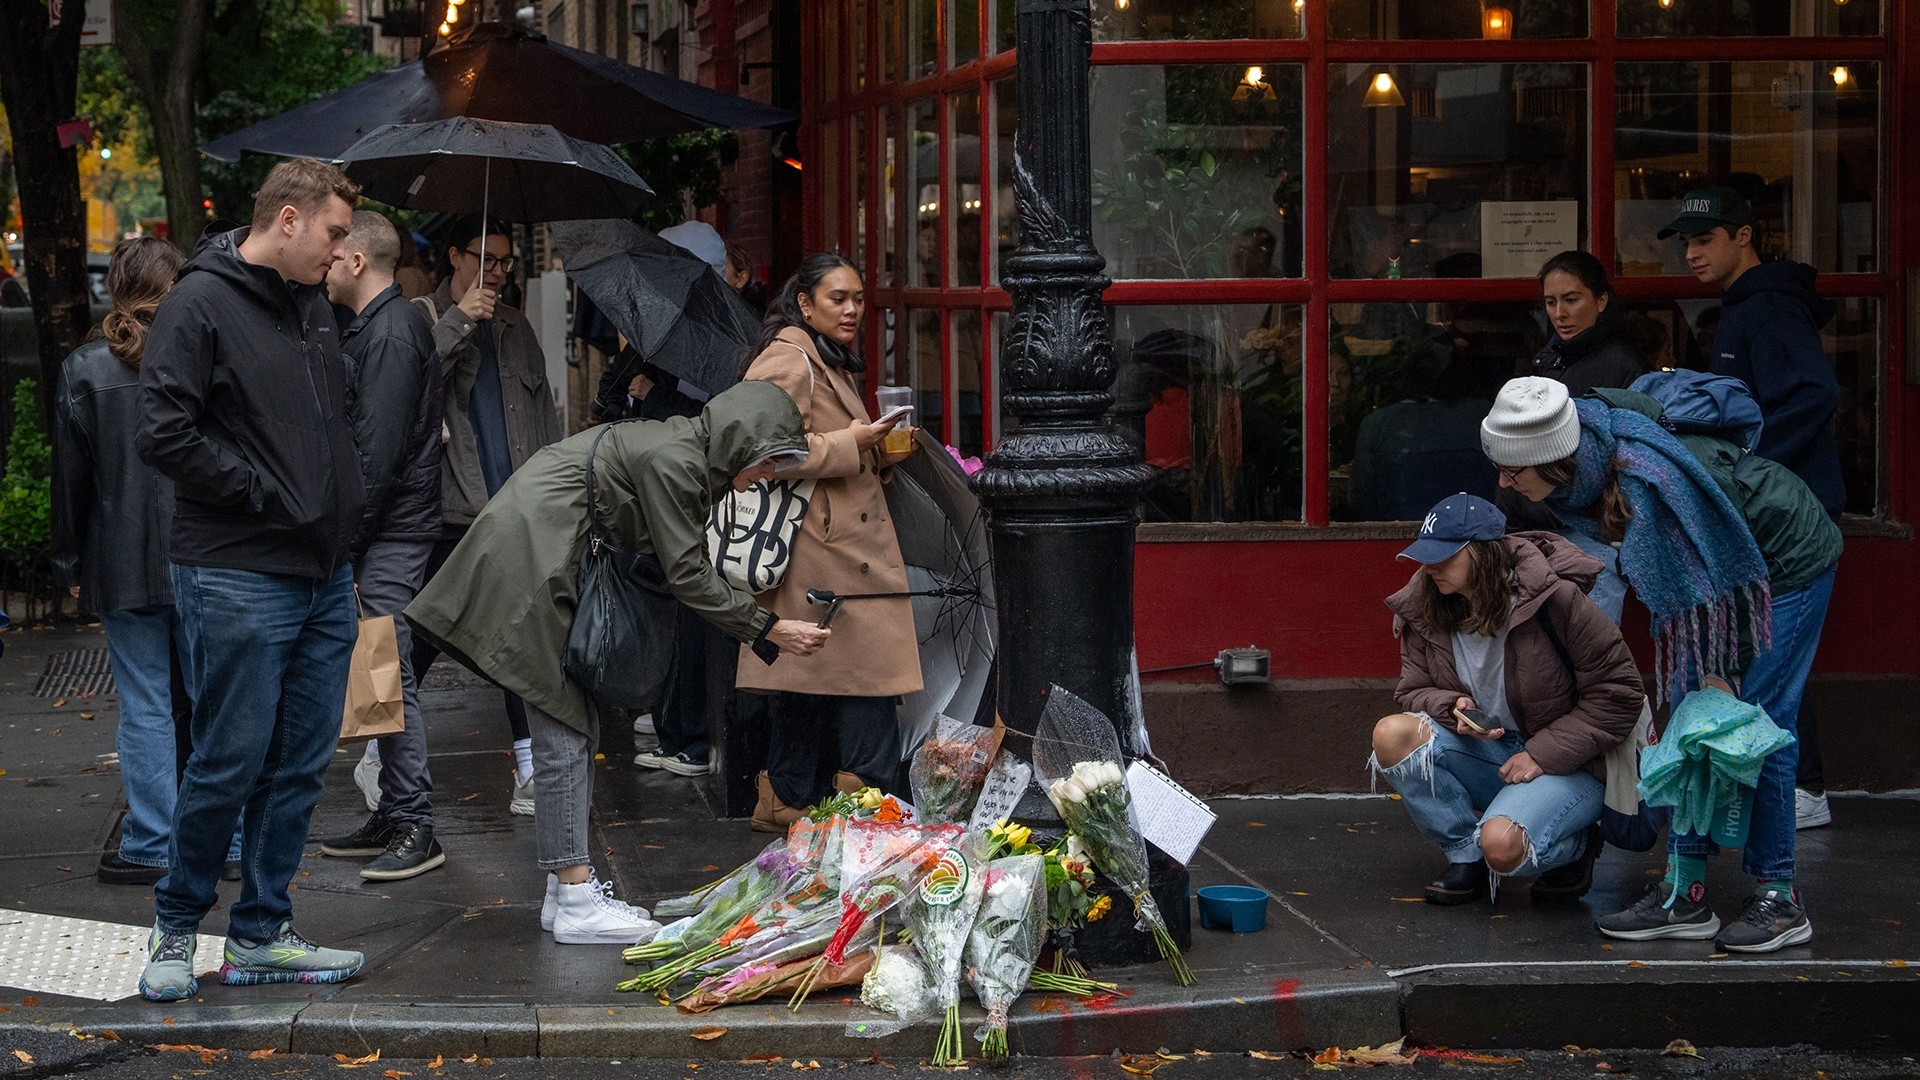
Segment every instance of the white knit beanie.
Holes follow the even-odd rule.
[[[1546,377],[1524,377],[1510,380],[1502,388],[1481,426],[1483,453],[1497,465],[1512,468],[1545,464],[1571,457],[1578,448],[1580,437],[1579,416],[1564,384]]]

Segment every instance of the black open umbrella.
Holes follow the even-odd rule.
[[[431,123],[387,125],[359,141],[336,160],[367,196],[400,208],[484,213],[517,223],[631,215],[652,189],[609,148],[564,136],[550,126],[507,123],[456,117]]]
[[[560,44],[514,23],[474,24],[422,59],[382,72],[312,102],[207,143],[201,149],[211,157],[232,162],[246,152],[333,160],[368,133],[390,123],[416,123],[458,116],[523,123],[549,123],[568,136],[604,144],[617,144],[711,128],[743,129],[771,127],[798,119],[792,113]]]
[[[641,358],[712,395],[738,383],[750,358],[747,353],[758,328],[758,320],[730,286],[704,261],[628,220],[564,222],[549,231],[554,252],[562,261],[568,276],[619,330]]]

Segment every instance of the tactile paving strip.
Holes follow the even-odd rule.
[[[49,656],[46,667],[33,693],[41,697],[56,697],[111,694],[116,690],[107,650],[102,647],[55,652]]]
[[[138,995],[138,977],[146,961],[146,942],[150,928],[6,909],[0,909],[0,984],[36,993],[56,994],[111,1002]],[[195,974],[203,976],[219,967],[224,946],[223,938],[199,934],[195,952]]]

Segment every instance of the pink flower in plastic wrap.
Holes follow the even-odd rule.
[[[963,456],[961,450],[947,444],[946,449],[967,476],[971,476],[980,471],[984,467],[981,459],[977,457]]]

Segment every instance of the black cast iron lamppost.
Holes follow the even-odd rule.
[[[1015,423],[972,482],[988,512],[998,623],[998,706],[1016,751],[1030,751],[1025,735],[1036,731],[1050,686],[1058,683],[1114,720],[1124,749],[1137,752],[1130,739],[1134,548],[1139,498],[1156,473],[1108,419],[1116,370],[1111,331],[1103,301],[1105,261],[1092,246],[1089,87],[1091,40],[1088,0],[1018,0],[1016,69],[1019,124],[1015,139],[1014,183],[1023,239],[1002,276],[1013,303],[999,371],[1002,407]],[[1185,874],[1162,858],[1155,863],[1154,893],[1182,945],[1187,939]],[[1090,959],[1153,959],[1151,942],[1113,918],[1110,945],[1082,938]]]

